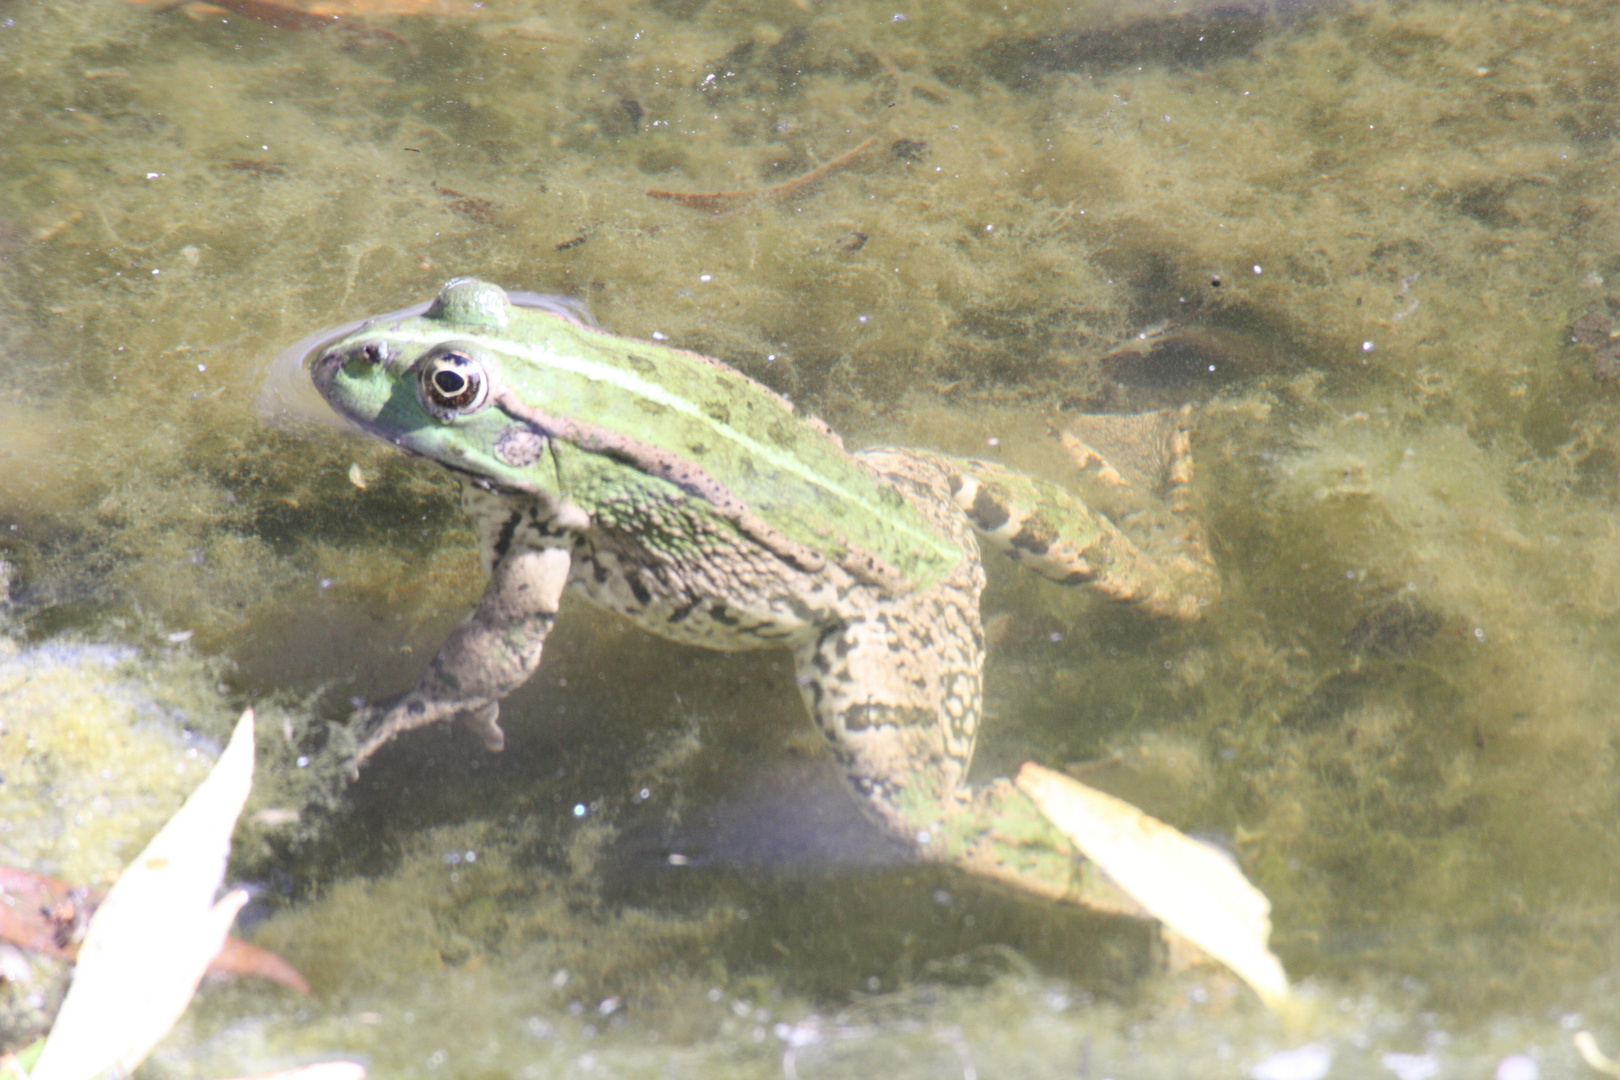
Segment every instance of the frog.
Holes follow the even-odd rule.
[[[714,650],[790,651],[804,705],[842,774],[875,823],[919,855],[1047,897],[1116,911],[1129,908],[1008,779],[970,785],[968,775],[983,716],[982,677],[987,645],[979,601],[987,579],[982,551],[995,552],[1061,586],[1086,588],[1160,618],[1195,620],[1219,594],[1219,578],[1190,504],[1190,406],[1116,419],[1089,418],[1089,431],[1062,433],[1070,456],[1118,484],[1158,482],[1173,523],[1140,541],[1062,485],[989,460],[883,445],[849,451],[831,428],[776,391],[720,361],[661,342],[621,337],[599,327],[582,308],[457,277],[425,305],[349,326],[309,351],[308,371],[320,396],[348,423],[454,475],[477,538],[488,585],[404,696],[355,714],[352,776],[388,742],[414,729],[447,721],[467,728],[492,752],[504,747],[500,702],[536,672],[565,594],[620,615],[653,634]]]

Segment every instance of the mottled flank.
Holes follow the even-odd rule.
[[[315,384],[336,409],[378,435],[441,462],[461,478],[465,508],[475,525],[490,584],[473,612],[450,636],[412,690],[391,707],[364,716],[355,769],[397,733],[455,719],[500,750],[499,703],[535,671],[566,590],[664,637],[721,651],[791,647],[805,704],[853,786],[891,832],[931,853],[989,873],[996,857],[969,858],[937,839],[943,819],[961,815],[979,722],[985,642],[978,605],[985,578],[974,531],[1014,560],[1063,585],[1085,585],[1154,613],[1194,618],[1217,588],[1196,527],[1184,529],[1162,565],[1067,491],[995,463],[882,447],[853,455],[792,415],[780,398],[715,361],[643,343],[615,344],[509,306],[498,290],[468,278],[451,282],[421,320],[367,328],[327,347],[314,367]],[[1186,410],[1116,421],[1085,421],[1135,472],[1162,476],[1177,508],[1190,477]],[[782,474],[795,474],[822,501],[763,516],[745,495],[770,489]],[[1066,890],[1067,870],[1036,873],[1026,886],[1047,896]],[[577,416],[556,411],[570,399],[558,389],[583,376],[593,385],[573,392]],[[892,562],[841,531],[859,526],[865,540],[884,544]],[[909,535],[936,559],[913,559],[898,538]],[[1070,439],[1077,464],[1086,467],[1100,455]],[[690,417],[701,415],[709,443],[692,444]],[[406,407],[414,396],[434,422],[424,425]],[[599,354],[625,358],[628,368],[602,364]],[[501,354],[500,368],[476,357]]]

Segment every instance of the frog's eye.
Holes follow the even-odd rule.
[[[448,349],[425,358],[421,363],[418,374],[420,396],[425,408],[438,419],[447,421],[482,408],[488,399],[489,380],[482,364],[464,352]]]

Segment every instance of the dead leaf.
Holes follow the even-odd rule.
[[[1199,842],[1117,798],[1091,788],[1062,774],[1025,762],[1014,781],[1036,804],[1044,815],[1121,888],[1170,929],[1191,941],[1247,982],[1270,1008],[1287,1015],[1297,1008],[1281,963],[1268,948],[1270,903],[1225,853]]]
[[[30,1080],[93,1080],[114,1069],[123,1076],[133,1071],[184,1012],[210,959],[219,953],[231,923],[249,896],[241,889],[213,901],[223,879],[232,831],[252,785],[254,754],[253,713],[246,710],[212,771],[114,884],[89,923],[70,987]]]

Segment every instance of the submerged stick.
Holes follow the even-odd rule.
[[[717,214],[738,208],[755,201],[786,202],[810,195],[830,177],[849,168],[861,157],[881,143],[880,136],[872,136],[854,148],[793,179],[771,187],[740,191],[701,193],[687,193],[653,188],[646,193],[649,197],[678,203],[689,208]]]

